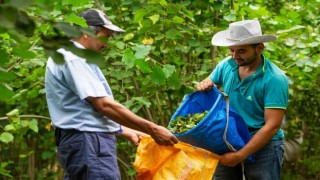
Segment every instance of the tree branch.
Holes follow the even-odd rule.
[[[49,117],[37,115],[21,115],[18,117],[23,118],[31,118],[44,119],[51,120]],[[10,117],[5,116],[7,117],[0,117],[0,120],[5,120],[9,118]]]

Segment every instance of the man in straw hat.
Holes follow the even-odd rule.
[[[241,150],[224,154],[215,173],[215,180],[237,180],[245,177],[250,180],[264,179],[269,180],[276,180],[280,179],[280,173],[283,162],[284,150],[284,135],[283,131],[280,127],[288,104],[288,81],[283,71],[275,65],[262,53],[265,47],[263,43],[275,41],[276,37],[272,35],[262,35],[260,24],[258,20],[245,20],[229,24],[229,29],[216,33],[212,39],[212,44],[216,46],[228,46],[230,56],[221,61],[209,76],[197,85],[198,90],[203,91],[212,88],[213,85],[222,86],[224,92],[229,95],[230,104],[244,119],[251,135],[251,139]],[[253,162],[247,162],[244,160],[251,155],[255,158]],[[245,161],[242,172],[241,162]]]
[[[64,179],[77,180],[95,180],[99,179],[120,180],[120,173],[118,167],[116,153],[116,134],[120,134],[132,141],[136,146],[139,142],[141,135],[148,134],[160,145],[167,145],[171,146],[178,142],[177,138],[168,130],[136,115],[119,103],[114,100],[111,90],[103,74],[97,65],[87,63],[85,59],[71,52],[64,49],[59,49],[58,52],[63,55],[65,62],[62,64],[58,64],[49,58],[47,63],[45,80],[46,96],[53,127],[55,128],[57,151],[60,163],[65,172]],[[84,19],[95,35],[84,34],[80,37],[73,40],[74,45],[79,48],[84,49],[84,48],[95,51],[101,51],[108,47],[100,38],[109,38],[114,33],[122,33],[124,30],[114,25],[106,15],[102,11],[96,10],[86,10],[79,15]]]

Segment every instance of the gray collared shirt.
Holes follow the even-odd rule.
[[[104,76],[98,66],[94,64],[88,64],[86,60],[64,49],[60,49],[57,51],[64,56],[65,64],[57,64],[50,58],[48,59],[46,69],[45,80],[46,98],[53,127],[58,127],[64,129],[75,129],[80,131],[99,132],[115,132],[120,130],[120,125],[95,110],[91,104],[85,99],[88,97],[106,97],[113,99],[113,94]],[[79,48],[84,48],[81,44],[74,42],[75,46]]]

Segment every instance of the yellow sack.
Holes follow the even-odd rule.
[[[149,136],[145,137],[142,137],[140,143],[138,147],[134,164],[134,168],[138,173],[137,180],[211,180],[212,178],[218,163],[221,157],[206,150],[200,148],[194,147],[188,144],[181,142],[178,143],[173,146],[160,146]]]

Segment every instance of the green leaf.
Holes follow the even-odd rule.
[[[9,60],[9,54],[4,51],[5,50],[0,49],[0,64],[4,64],[8,62]]]
[[[176,74],[173,74],[168,78],[167,83],[167,84],[170,90],[171,89],[176,90],[180,88],[181,86],[181,82],[179,78]]]
[[[33,52],[29,50],[18,47],[14,47],[16,48],[13,48],[13,52],[15,55],[20,57],[24,59],[32,59],[36,57],[37,55]]]
[[[166,0],[160,0],[159,3],[163,6],[168,6],[168,4]]]
[[[176,16],[174,16],[173,21],[175,23],[179,24],[183,24],[184,23],[184,19],[180,17]]]
[[[122,49],[126,48],[125,47],[125,43],[119,41],[118,40],[115,44],[117,48]]]
[[[25,8],[26,8],[32,5],[33,4],[33,0],[10,0],[9,3],[10,5],[17,8],[22,8],[20,9]]]
[[[151,49],[151,46],[149,45],[144,46],[146,45],[138,45],[132,48],[132,50],[133,48],[135,52],[136,52],[134,56],[136,57],[136,59],[146,58],[144,57],[147,55],[148,55]]]
[[[223,2],[219,1],[214,1],[214,4],[212,6],[215,10],[219,10],[223,9],[224,5],[223,6]]]
[[[63,55],[54,50],[50,50],[46,49],[45,52],[47,56],[52,58],[54,62],[56,62],[58,64],[62,64],[64,63],[64,59]]]
[[[170,77],[174,72],[175,70],[175,66],[174,65],[166,64],[162,69],[165,74],[166,78]]]
[[[14,131],[15,129],[15,127],[11,124],[7,124],[9,125],[6,125],[4,129],[6,130],[4,131]]]
[[[149,20],[150,18],[153,23],[154,24],[158,21],[160,17],[159,14],[155,14],[149,17]]]
[[[5,85],[1,83],[0,86],[0,95],[1,93],[0,97],[0,101],[6,101],[10,99],[10,98],[14,96],[14,92]]]
[[[17,11],[16,9],[12,7],[8,7],[0,6],[0,23],[1,21],[0,27],[2,27],[6,29],[14,29],[15,23],[17,18],[16,17]]]
[[[136,59],[134,55],[133,56],[133,51],[130,49],[126,49],[123,54],[122,61],[123,62],[125,63],[127,69],[129,69],[133,67],[135,62],[135,58]]]
[[[92,50],[86,49],[81,49],[76,47],[72,44],[70,44],[66,46],[63,47],[67,50],[69,50],[78,56],[84,58],[89,63],[98,64],[96,65],[101,65],[103,63],[104,57],[101,53]]]
[[[38,121],[34,119],[32,119],[29,123],[29,128],[33,130],[34,132],[38,133]]]
[[[29,127],[29,121],[27,120],[21,120],[21,121],[20,125],[25,128],[28,127]]]
[[[15,79],[16,77],[13,73],[4,71],[0,69],[0,81],[11,81]]]
[[[141,103],[139,104],[142,104],[149,108],[151,104],[151,103],[148,99],[141,97],[133,97],[132,99],[136,100],[137,101]]]
[[[81,26],[85,28],[88,27],[88,26],[85,19],[81,17],[80,17],[77,15],[73,13],[71,14],[67,16],[66,16],[64,20],[69,23],[74,24],[80,25]]]
[[[14,137],[11,133],[7,132],[2,132],[4,133],[1,133],[0,137],[0,141],[6,143],[6,144],[12,141],[13,141]]]
[[[90,3],[92,1],[88,0],[63,0],[62,2],[66,3],[67,4],[71,4],[73,6],[83,6]]]
[[[229,14],[223,17],[223,18],[228,21],[231,22],[232,21],[236,21],[236,15],[234,14]]]
[[[66,36],[74,38],[79,38],[82,34],[82,32],[78,29],[80,28],[76,27],[64,22],[59,22],[61,23],[57,23],[53,26],[54,28],[59,30],[65,33],[66,35]]]
[[[147,62],[146,63],[145,59],[138,59],[135,61],[135,65],[144,73],[150,73],[152,71],[149,66]]]
[[[130,34],[126,34],[123,39],[125,41],[126,41],[130,40],[134,38],[134,34],[132,33],[128,33]]]
[[[150,78],[152,83],[156,85],[163,85],[165,82],[166,75],[165,74],[160,67],[156,66],[153,70],[152,74],[151,72],[150,74]]]
[[[142,20],[146,14],[146,10],[144,9],[140,9],[136,11],[135,10],[134,19],[135,22],[140,22],[140,20]]]

